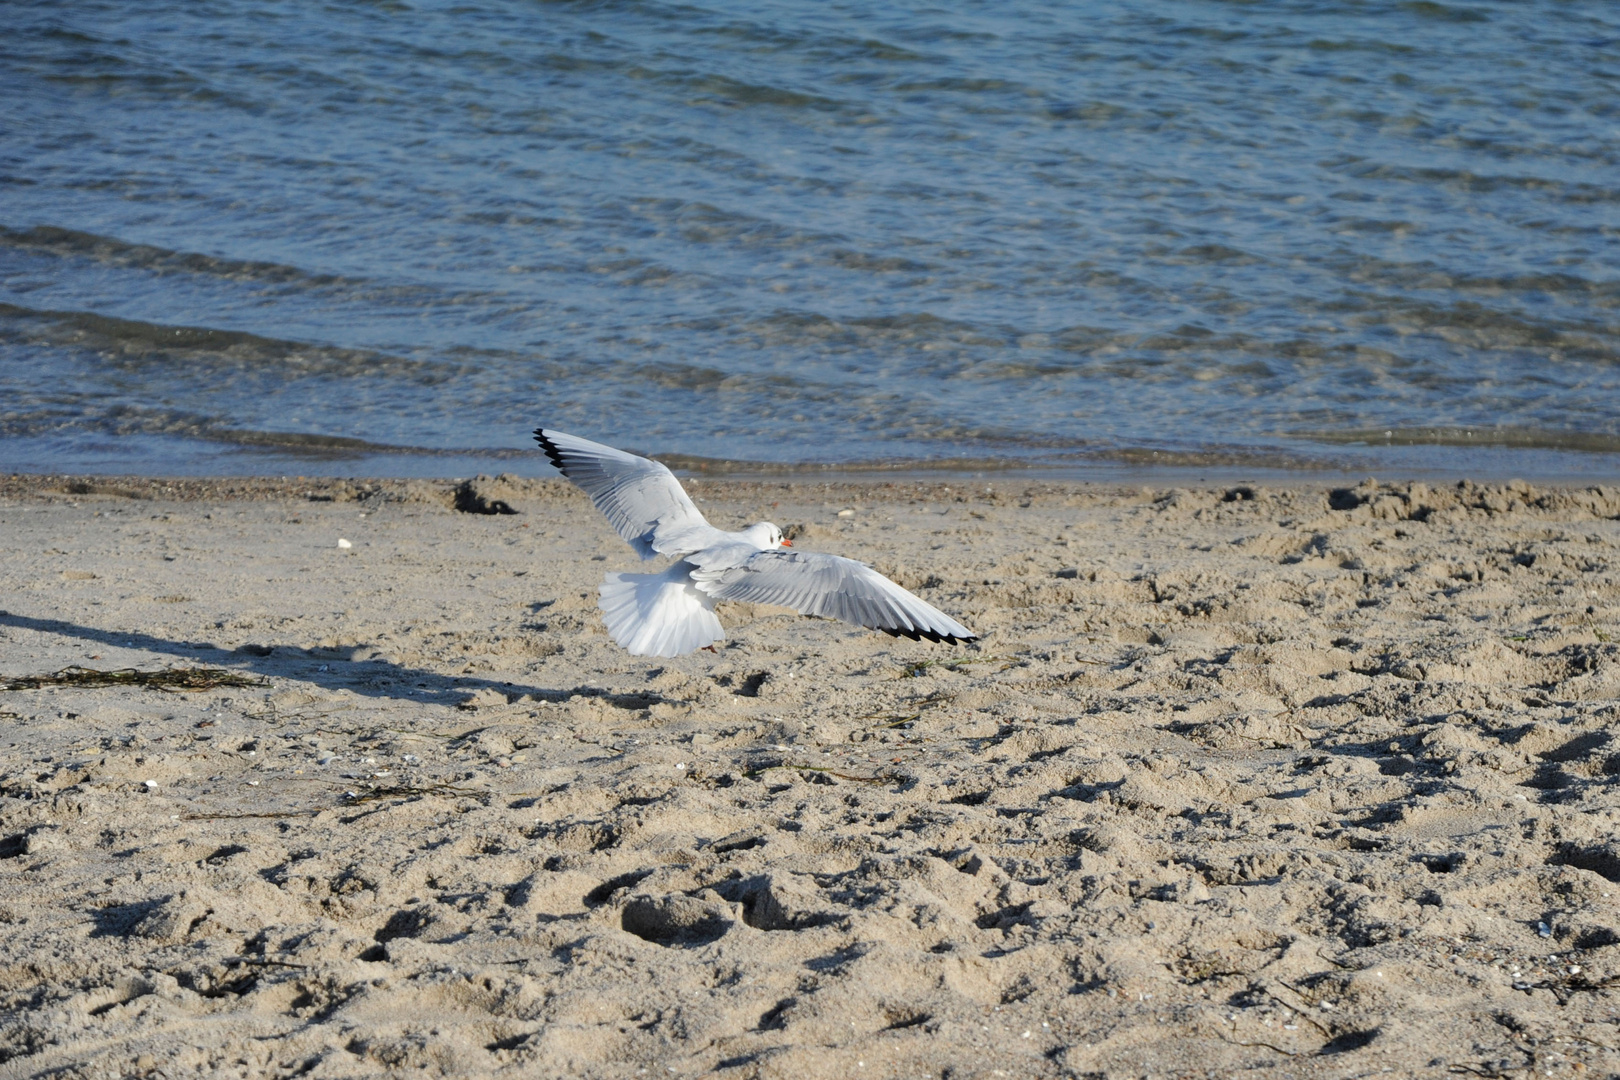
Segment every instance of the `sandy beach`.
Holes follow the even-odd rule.
[[[231,481],[0,477],[0,766],[0,1077],[484,1075],[741,1077],[1614,1076],[1620,1063],[1620,489],[1365,483],[1353,488],[1128,489],[983,481],[850,484],[697,480],[689,488],[717,526],[773,519],[802,547],[861,558],[984,635],[970,647],[929,646],[762,606],[722,608],[729,639],[717,652],[649,662],[612,645],[594,605],[601,574],[636,561],[582,495],[561,481]],[[228,670],[234,684],[193,690],[48,676],[67,670]]]

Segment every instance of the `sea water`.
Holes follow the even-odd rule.
[[[528,435],[540,423],[677,460],[812,466],[1321,468],[1615,477],[1620,454],[1620,6],[1596,0],[1303,0],[948,3],[600,0],[12,2],[0,11],[0,470],[230,474],[547,472]]]

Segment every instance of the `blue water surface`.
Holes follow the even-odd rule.
[[[0,73],[0,468],[25,471],[447,473],[483,468],[545,472],[527,436],[539,422],[633,448],[694,457],[791,464],[907,462],[1089,466],[1104,463],[1616,475],[1620,445],[1620,8],[1604,2],[1289,2],[965,3],[335,2],[5,3]]]

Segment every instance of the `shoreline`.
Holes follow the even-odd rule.
[[[727,528],[765,516],[793,530],[797,545],[866,560],[984,636],[972,647],[930,646],[757,605],[723,605],[721,649],[667,660],[627,656],[602,631],[595,584],[636,558],[565,480],[176,479],[0,476],[0,681],[78,668],[230,671],[239,683],[194,691],[66,683],[0,691],[0,995],[0,1079],[66,1071],[370,1074],[784,1077],[1175,1075],[1603,1075],[1620,1070],[1620,846],[1620,487],[1411,484],[1156,486],[1038,483],[686,481],[704,513]]]
[[[1542,500],[1584,493],[1604,505],[1620,491],[1620,480],[1537,483],[1519,478],[1483,481],[1463,477],[1434,482],[1421,477],[1377,478],[1348,473],[1330,476],[1264,475],[1250,471],[1210,480],[1169,472],[1144,473],[1145,480],[1079,479],[1018,471],[948,475],[929,473],[695,473],[673,469],[687,490],[745,497],[769,491],[867,492],[885,498],[974,494],[982,489],[1001,493],[995,498],[1084,496],[1157,498],[1170,491],[1216,492],[1222,496],[1239,489],[1294,493],[1419,489],[1440,502],[1467,503],[1489,495],[1515,499],[1527,492]],[[482,491],[502,491],[548,503],[567,496],[574,488],[560,476],[531,477],[507,472],[461,477],[421,477],[286,475],[157,476],[113,473],[0,473],[0,499],[52,499],[76,495],[156,501],[303,499],[318,502],[386,501],[458,508],[458,501]]]
[[[679,477],[793,482],[960,481],[982,478],[989,481],[1167,485],[1172,484],[1261,482],[1286,486],[1352,482],[1371,476],[1443,485],[1467,478],[1479,483],[1527,482],[1562,486],[1609,482],[1620,473],[1620,436],[1513,429],[1397,429],[1386,432],[1344,432],[1290,442],[1182,447],[1125,444],[1049,450],[1046,455],[902,457],[836,462],[793,462],[726,458],[628,448],[666,463]],[[125,466],[129,455],[70,455],[72,475],[220,478],[375,476],[381,478],[431,480],[458,474],[508,473],[548,478],[545,456],[529,445],[505,448],[350,447],[352,440],[331,439],[330,453],[321,451],[323,436],[258,432],[242,446],[224,442],[172,448],[168,455],[142,456],[133,470]],[[60,446],[34,446],[26,440],[7,446],[12,465],[0,467],[0,474],[51,475],[40,463],[64,460]]]

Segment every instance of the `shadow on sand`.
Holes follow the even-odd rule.
[[[352,661],[343,658],[350,650],[306,650],[291,646],[246,645],[229,651],[207,642],[177,641],[138,632],[117,632],[64,621],[0,612],[0,626],[71,637],[100,646],[139,649],[271,678],[294,679],[314,684],[328,690],[347,690],[359,695],[436,705],[458,705],[472,692],[487,689],[504,694],[510,701],[527,694],[537,700],[561,702],[578,696],[601,698],[620,708],[642,708],[663,700],[657,694],[615,693],[594,687],[543,688],[506,681],[450,675],[376,659]]]

